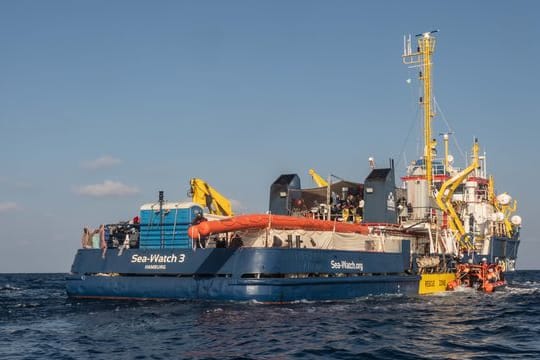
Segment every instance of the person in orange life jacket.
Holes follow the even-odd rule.
[[[488,265],[487,260],[488,259],[484,257],[483,259],[482,257],[481,264],[482,268],[487,269]]]
[[[490,283],[493,283],[497,281],[497,275],[494,271],[493,268],[489,268],[487,273],[486,278]]]

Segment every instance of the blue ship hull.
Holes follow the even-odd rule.
[[[420,277],[406,272],[410,267],[409,243],[405,240],[402,253],[385,253],[329,250],[254,248],[224,249],[162,249],[158,250],[136,249],[125,250],[120,256],[117,249],[109,250],[104,260],[99,250],[78,250],[71,273],[67,278],[66,290],[70,297],[79,298],[162,299],[191,300],[195,299],[273,302],[289,302],[301,300],[326,300],[349,299],[370,295],[391,294],[417,294]]]
[[[71,297],[80,298],[127,299],[167,299],[190,300],[196,299],[215,300],[254,301],[268,303],[279,303],[306,300],[314,301],[352,299],[364,296],[386,294],[403,294],[410,295],[418,293],[419,276],[384,276],[360,278],[334,278],[300,279],[257,279],[236,281],[222,278],[191,278],[165,277],[143,278],[135,276],[108,277],[100,276],[72,276],[68,278],[67,292]]]

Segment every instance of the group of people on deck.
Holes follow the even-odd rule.
[[[102,249],[102,256],[104,259],[107,249],[107,245],[105,237],[105,227],[102,223],[98,228],[93,230],[87,227],[83,228],[83,233],[81,241],[82,248],[85,249],[99,248]]]
[[[105,225],[101,224],[97,229],[92,229],[88,227],[84,227],[81,242],[82,249],[102,249],[102,257],[105,258],[108,246],[107,239],[110,235],[110,225],[108,225],[107,236],[106,233]],[[212,239],[215,241],[215,247],[220,248],[230,247],[231,248],[238,248],[244,245],[243,241],[239,234],[235,232],[231,237],[227,236],[226,238],[218,237],[217,236]],[[195,239],[194,243],[194,247],[201,248],[207,247],[208,237],[202,237],[199,239]],[[192,222],[192,225],[197,225],[205,221],[209,221],[203,215],[202,213],[198,213]],[[139,217],[137,215],[129,224],[140,224]],[[127,236],[126,234],[126,239],[130,239]]]

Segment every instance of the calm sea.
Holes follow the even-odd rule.
[[[530,359],[540,359],[540,271],[519,271],[505,290],[490,295],[470,290],[429,296],[380,296],[340,302],[302,302],[285,305],[265,305],[252,303],[181,301],[150,302],[120,301],[75,301],[67,298],[64,289],[64,274],[0,274],[0,359],[291,359]]]

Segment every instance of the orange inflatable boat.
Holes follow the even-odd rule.
[[[196,239],[202,236],[207,236],[211,234],[235,231],[251,229],[260,229],[269,228],[285,230],[290,230],[299,229],[311,231],[332,231],[344,233],[353,233],[368,234],[368,226],[360,224],[345,223],[341,222],[315,219],[282,215],[254,214],[249,215],[241,215],[222,220],[212,221],[205,221],[197,225],[191,226],[188,230],[188,234],[192,239]]]

